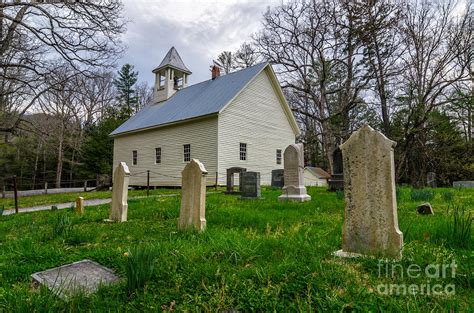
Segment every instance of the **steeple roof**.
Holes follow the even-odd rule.
[[[171,67],[173,68],[181,71],[188,74],[191,74],[191,72],[185,65],[175,47],[173,46],[168,52],[158,67],[153,70],[154,73],[166,67]]]

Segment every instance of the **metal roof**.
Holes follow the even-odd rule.
[[[317,167],[306,167],[307,170],[311,172],[311,173],[319,178],[331,178],[331,175],[325,171],[321,168]]]
[[[172,67],[176,69],[180,70],[188,74],[191,74],[191,72],[186,66],[174,46],[168,51],[168,52],[158,67],[153,70],[153,72],[156,72],[166,67]]]
[[[208,80],[182,89],[178,91],[170,98],[166,101],[146,106],[110,134],[112,137],[121,134],[183,121],[195,118],[219,113],[249,82],[267,66],[267,63],[262,63],[251,67],[219,77],[213,80]]]

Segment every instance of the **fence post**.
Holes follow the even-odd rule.
[[[13,177],[13,181],[14,193],[15,209],[15,213],[19,214],[18,205],[18,196],[17,183],[17,179],[16,175],[14,176]]]
[[[84,183],[84,192],[87,192],[87,180],[85,180]]]
[[[44,192],[47,196],[48,192],[48,182],[46,181],[44,185]]]
[[[149,195],[150,179],[150,170],[147,170],[147,198]]]
[[[218,188],[218,172],[216,172],[215,187],[216,192]]]

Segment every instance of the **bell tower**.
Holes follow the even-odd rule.
[[[158,67],[153,70],[155,77],[154,99],[152,103],[157,103],[168,100],[173,95],[180,89],[187,87],[188,81],[188,76],[192,73],[185,65],[177,51],[173,46],[168,52]]]

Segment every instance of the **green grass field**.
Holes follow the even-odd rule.
[[[424,194],[413,193],[407,188],[399,189],[399,222],[405,241],[402,261],[383,263],[383,266],[400,266],[405,272],[397,271],[393,277],[380,270],[379,261],[373,258],[353,259],[338,259],[331,254],[341,248],[341,230],[344,212],[344,202],[340,195],[317,188],[310,188],[311,202],[299,204],[277,202],[279,190],[263,189],[262,200],[240,200],[235,196],[220,194],[208,194],[206,207],[207,229],[202,233],[177,231],[180,197],[149,198],[129,201],[129,222],[111,225],[101,221],[108,216],[109,205],[86,208],[86,215],[79,217],[68,211],[49,211],[0,217],[0,311],[13,312],[50,312],[181,311],[205,311],[220,312],[224,310],[285,312],[290,311],[402,311],[419,312],[438,311],[465,312],[474,310],[474,259],[472,232],[467,240],[459,240],[449,227],[455,205],[462,206],[474,214],[474,190],[437,189]],[[97,293],[86,299],[81,295],[65,303],[46,290],[32,288],[30,274],[86,258],[94,260],[115,270],[124,280],[118,285],[103,288]],[[145,246],[155,251],[154,271],[145,286],[131,293],[127,292],[126,269],[128,258],[123,253]],[[386,295],[380,293],[380,284],[412,285],[455,285],[455,294],[427,295]],[[456,277],[429,278],[425,273],[415,278],[406,276],[406,269],[414,264],[424,269],[428,264],[450,264],[454,260],[457,265]],[[416,206],[428,198],[435,209],[435,216],[422,216],[416,213]],[[69,216],[72,223],[59,230],[57,220],[65,215]]]

